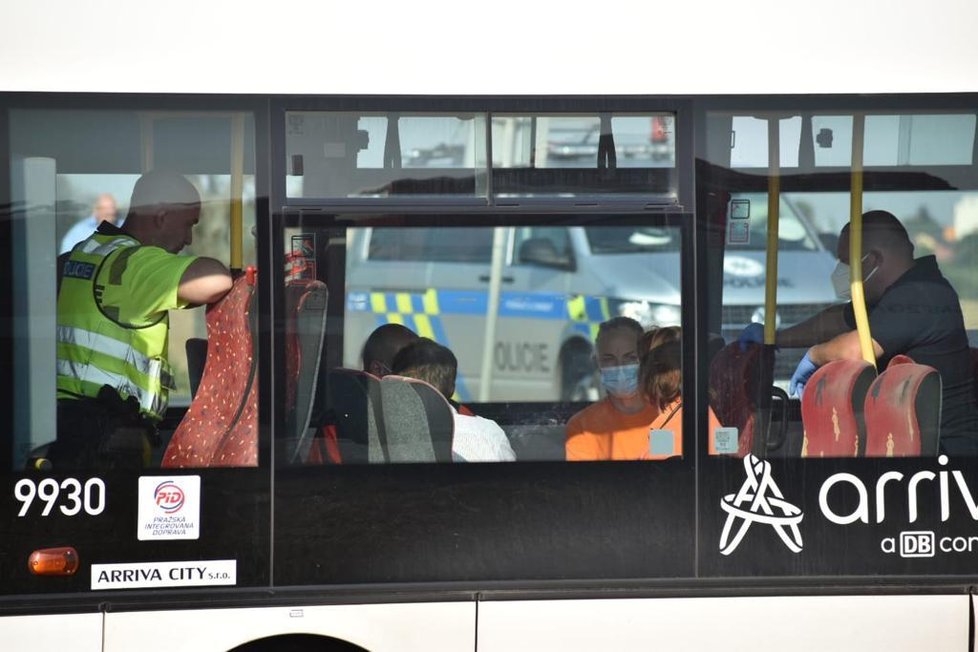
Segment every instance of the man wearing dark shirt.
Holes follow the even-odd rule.
[[[905,354],[917,363],[932,366],[939,372],[942,380],[941,451],[953,455],[978,455],[978,409],[975,404],[973,375],[968,342],[958,295],[941,273],[933,256],[913,259],[913,246],[903,225],[889,212],[876,210],[863,214],[863,282],[873,346],[878,368],[882,370],[896,354]],[[852,306],[850,302],[830,307],[806,321],[777,333],[776,345],[790,347],[811,346],[792,378],[790,388],[800,394],[809,377],[820,366],[837,359],[858,359],[862,358]],[[849,246],[849,224],[841,232],[838,247],[839,268],[833,276],[840,280],[838,291],[848,284]],[[753,325],[741,336],[741,341],[757,341],[759,329]]]

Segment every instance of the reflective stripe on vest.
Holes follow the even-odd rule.
[[[135,384],[125,375],[111,373],[94,365],[82,363],[64,359],[57,359],[57,372],[59,376],[71,377],[99,388],[105,385],[115,388],[121,395],[138,397],[141,411],[154,415],[164,413],[166,406],[161,391],[161,387],[158,377],[155,383],[155,391],[144,389]],[[160,361],[151,361],[159,374]]]
[[[146,317],[147,323],[122,324],[109,315],[119,315],[101,304],[102,286],[107,283],[119,285],[122,273],[111,270],[120,255],[129,256],[140,243],[127,236],[96,233],[73,249],[67,261],[58,300],[57,335],[58,348],[57,385],[61,396],[96,396],[103,384],[115,388],[123,398],[133,395],[138,401],[141,412],[154,419],[162,419],[173,382],[166,357],[168,322],[164,313],[153,323],[151,315]],[[121,275],[114,280],[113,274]]]
[[[69,345],[78,346],[88,350],[97,351],[103,354],[125,362],[125,364],[134,368],[136,372],[149,378],[151,385],[156,381],[160,386],[170,389],[174,389],[173,379],[169,373],[167,364],[159,359],[152,359],[145,356],[126,343],[116,340],[108,336],[88,331],[84,329],[65,326],[57,326],[57,341]]]

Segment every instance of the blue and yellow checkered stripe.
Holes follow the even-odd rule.
[[[429,289],[423,294],[405,293],[407,292],[389,293],[373,292],[369,293],[370,312],[376,315],[377,325],[392,323],[404,325],[420,335],[448,346],[447,337],[442,322],[437,290]]]
[[[607,298],[582,295],[575,295],[567,298],[567,315],[574,323],[574,330],[583,334],[592,340],[596,339],[598,329],[601,323],[610,319],[610,312]]]

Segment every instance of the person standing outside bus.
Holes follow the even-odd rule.
[[[566,425],[565,458],[571,461],[619,460],[638,460],[648,456],[649,445],[649,428],[659,411],[648,403],[639,388],[639,341],[644,332],[640,323],[628,317],[617,317],[600,324],[595,344],[597,361],[606,397],[575,414]]]
[[[143,467],[147,459],[156,424],[163,418],[173,383],[168,360],[168,311],[216,302],[230,290],[233,281],[227,268],[215,259],[177,254],[192,241],[192,231],[200,216],[200,197],[193,185],[179,174],[155,170],[140,177],[134,187],[128,215],[122,229],[104,220],[98,230],[73,248],[69,254],[60,258],[57,316],[57,390],[58,420],[57,437],[47,456],[56,470],[67,468]]]
[[[98,227],[104,221],[113,224],[117,224],[118,214],[117,205],[113,196],[108,193],[103,193],[97,196],[92,209],[92,214],[73,225],[62,239],[59,254],[63,254],[69,251],[78,243],[88,238]]]
[[[863,283],[873,347],[879,369],[883,370],[895,355],[904,354],[917,363],[934,367],[942,378],[942,398],[940,450],[951,455],[978,455],[978,409],[975,404],[973,372],[968,341],[958,295],[941,273],[933,255],[914,259],[914,247],[905,228],[895,216],[882,209],[863,214]],[[862,358],[852,304],[847,302],[826,309],[806,321],[777,333],[776,345],[792,347],[810,347],[791,378],[788,392],[800,396],[808,380],[817,368],[833,360]],[[849,299],[850,227],[847,223],[841,231],[837,249],[839,264],[832,276],[839,298]],[[763,325],[751,324],[740,336],[741,344],[763,341]]]

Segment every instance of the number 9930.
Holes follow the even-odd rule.
[[[65,516],[75,516],[82,512],[91,516],[96,516],[104,512],[106,491],[104,482],[99,478],[91,478],[83,482],[77,479],[68,477],[59,482],[52,478],[46,478],[36,482],[32,479],[27,478],[19,480],[14,487],[14,497],[22,503],[18,518],[27,516],[35,499],[43,504],[40,516],[45,517],[50,515],[56,505]]]

